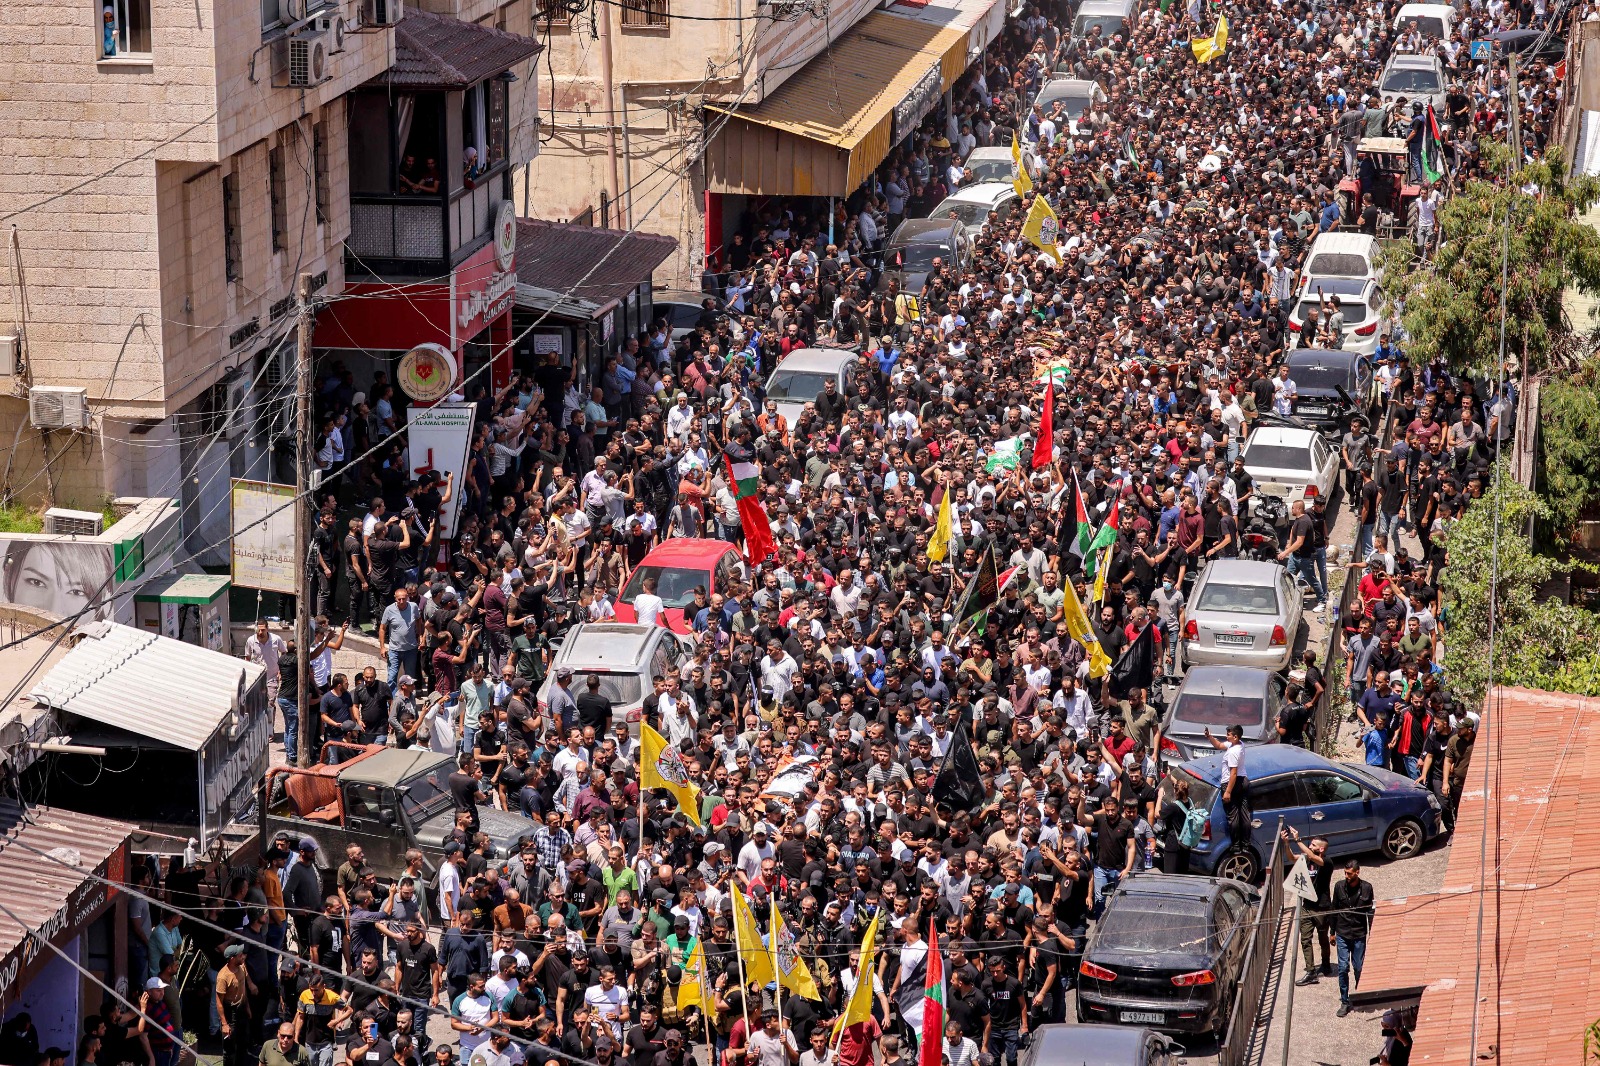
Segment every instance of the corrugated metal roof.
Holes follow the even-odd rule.
[[[0,802],[0,879],[6,907],[17,919],[0,912],[0,960],[8,957],[27,936],[41,930],[67,903],[86,878],[138,829],[136,825],[48,807],[29,807],[25,820],[22,805],[10,800]],[[43,858],[17,845],[19,841],[71,864],[71,868]],[[107,871],[106,876],[114,880],[124,876],[123,870]]]
[[[965,30],[946,29],[922,20],[879,13],[868,14],[759,105],[731,109],[709,104],[708,108],[839,148],[854,149],[883,121],[891,119],[894,109],[956,42],[963,39]]]
[[[443,90],[463,89],[498,74],[539,53],[544,47],[533,38],[413,8],[396,26],[394,63],[375,82],[396,88]]]
[[[196,752],[238,712],[242,695],[264,672],[262,667],[228,655],[116,623],[102,622],[83,627],[81,641],[31,690],[30,697],[57,710]]]
[[[653,270],[672,254],[679,242],[673,237],[650,233],[616,230],[521,217],[517,225],[516,270],[520,283],[565,293],[565,300],[586,301],[601,309],[625,297],[637,287],[650,281]]]

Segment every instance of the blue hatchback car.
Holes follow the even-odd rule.
[[[1189,781],[1191,802],[1211,811],[1202,840],[1191,852],[1191,871],[1254,882],[1271,851],[1280,818],[1307,839],[1318,835],[1328,839],[1330,859],[1377,851],[1392,859],[1410,858],[1444,832],[1439,800],[1432,791],[1404,776],[1376,767],[1334,762],[1294,745],[1271,745],[1247,747],[1242,770],[1248,780],[1253,832],[1249,841],[1235,841],[1230,837],[1222,806],[1221,791],[1226,771],[1221,753],[1173,767],[1161,787],[1161,803],[1171,799],[1176,780]]]

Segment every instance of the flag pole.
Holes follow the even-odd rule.
[[[739,928],[743,923],[738,920],[738,914],[735,910],[735,917],[732,923],[734,931],[737,964],[740,980],[741,996],[741,1006],[746,1027],[746,1037],[747,1045],[752,1035],[749,1014],[749,987],[745,972],[743,956],[744,950],[740,941]],[[731,884],[731,891],[743,893],[736,882]],[[748,903],[746,909],[748,913]]]
[[[703,995],[701,1009],[705,1038],[707,1046],[707,1066],[716,1066],[715,1059],[715,1046],[710,1023],[708,1006]]]
[[[779,917],[775,893],[769,893],[769,921],[768,938],[771,945],[771,952],[775,982],[775,1005],[780,1019],[780,1040],[785,1040],[785,1035],[782,1029],[783,1015],[782,993],[783,989],[781,966],[777,957],[777,924]]]

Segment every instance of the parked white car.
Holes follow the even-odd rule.
[[[960,222],[968,234],[975,237],[988,221],[991,211],[996,214],[1000,223],[1004,224],[1017,209],[1020,202],[1010,181],[994,181],[963,187],[950,194],[934,208],[928,217],[937,220],[949,218]]]

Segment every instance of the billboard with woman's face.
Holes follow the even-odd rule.
[[[91,541],[50,540],[0,540],[0,603],[35,609],[57,619],[77,615],[92,603],[95,607],[83,614],[78,623],[112,618],[114,609],[110,579],[113,568],[112,544]]]

